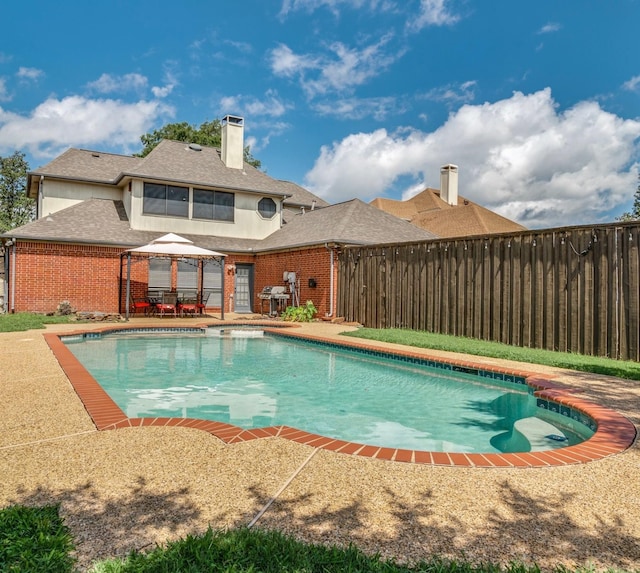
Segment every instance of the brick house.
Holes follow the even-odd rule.
[[[145,296],[149,290],[191,290],[197,282],[205,287],[208,309],[244,313],[261,311],[258,295],[265,286],[285,286],[294,301],[313,300],[320,317],[332,317],[337,301],[337,260],[342,245],[418,241],[437,236],[356,199],[332,206],[295,183],[274,179],[243,161],[244,119],[229,115],[222,120],[222,144],[220,149],[165,140],[143,158],[71,148],[48,164],[28,174],[27,191],[37,202],[37,220],[0,236],[4,247],[4,311],[51,312],[65,299],[77,310],[123,312],[123,252],[146,244],[169,232],[190,239],[195,245],[225,254],[224,261],[216,260],[197,268],[188,261],[161,257],[141,259],[131,266],[131,290],[135,297]]]

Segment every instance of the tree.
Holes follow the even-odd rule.
[[[634,200],[631,212],[624,212],[621,216],[616,218],[616,220],[621,221],[631,221],[640,220],[640,186],[639,184],[634,196]],[[640,181],[640,174],[639,179]]]
[[[27,196],[27,174],[29,167],[25,159],[25,154],[17,151],[8,157],[0,157],[0,232],[5,232],[32,221],[35,217],[35,201]]]
[[[221,147],[221,131],[222,125],[220,120],[217,119],[212,121],[202,123],[198,128],[186,122],[168,124],[159,129],[141,136],[141,141],[144,147],[142,151],[135,155],[139,157],[145,157],[149,153],[164,139],[180,141],[187,143],[196,143],[204,146],[217,147]],[[261,165],[261,161],[253,157],[250,152],[250,146],[244,147],[244,160],[251,165],[259,169]]]

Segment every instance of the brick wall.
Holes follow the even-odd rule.
[[[19,241],[16,247],[15,270],[15,301],[7,297],[10,311],[54,312],[62,300],[68,300],[75,310],[109,312],[124,312],[124,301],[126,286],[126,258],[122,262],[122,308],[118,309],[121,258],[122,248],[98,246]],[[330,252],[323,247],[253,255],[230,255],[225,258],[225,290],[223,298],[226,312],[234,312],[232,295],[235,287],[234,267],[238,263],[254,264],[254,280],[253,311],[260,312],[260,300],[257,296],[265,286],[287,285],[283,280],[283,272],[295,272],[300,286],[300,304],[311,299],[318,310],[317,317],[323,317],[330,311]],[[135,298],[146,297],[148,282],[148,266],[145,258],[133,258],[131,266],[131,295]],[[336,254],[334,264],[334,295],[333,308],[335,313],[337,297],[337,281],[338,267]],[[174,287],[176,282],[175,263],[172,274]],[[316,287],[309,286],[309,279],[315,279]]]
[[[256,295],[266,286],[287,286],[283,279],[283,272],[295,272],[300,289],[300,304],[304,305],[307,300],[311,300],[318,310],[317,317],[323,317],[330,311],[330,251],[323,247],[295,250],[273,253],[259,254],[256,259],[255,278],[256,312],[260,310],[259,300]],[[337,291],[337,256],[334,256],[334,293],[333,309],[336,309]],[[309,286],[309,279],[314,279],[316,286]]]
[[[15,301],[8,300],[10,310],[20,311],[53,312],[63,300],[68,300],[76,310],[111,312],[118,312],[118,296],[120,273],[120,255],[122,249],[110,247],[18,241],[16,246],[15,267],[8,276],[15,276]],[[143,280],[146,284],[146,269],[139,266],[132,270],[132,279],[137,283]],[[144,278],[140,274],[140,269],[145,273]]]

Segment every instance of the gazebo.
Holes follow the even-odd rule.
[[[198,265],[201,271],[203,261],[214,259],[221,261],[221,280],[222,290],[224,294],[224,259],[226,255],[196,246],[190,240],[173,233],[169,233],[152,241],[146,245],[126,250],[121,256],[121,271],[120,284],[122,284],[122,260],[126,257],[127,262],[126,271],[125,314],[125,319],[129,320],[131,284],[131,257],[161,257],[181,260],[186,259],[194,259],[198,261]],[[201,301],[203,288],[202,281],[202,271],[200,273],[200,280],[198,290],[198,300]],[[221,318],[224,319],[224,296],[221,307]]]

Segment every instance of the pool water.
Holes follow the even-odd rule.
[[[561,415],[538,408],[535,400],[524,385],[483,379],[475,375],[441,370],[358,353],[345,349],[265,334],[261,331],[208,329],[208,335],[158,334],[148,335],[114,334],[67,343],[71,351],[129,417],[180,417],[212,420],[229,423],[246,429],[285,425],[328,437],[378,446],[433,451],[490,453],[552,449],[578,443],[593,435],[588,428]]]

